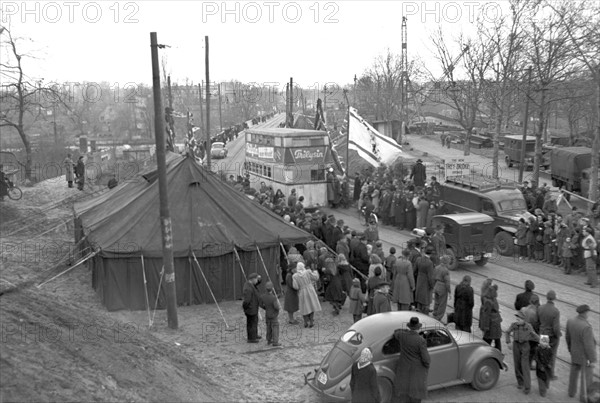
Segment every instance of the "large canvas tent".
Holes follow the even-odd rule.
[[[212,302],[211,289],[218,301],[240,299],[245,278],[249,273],[258,272],[265,282],[271,278],[276,288],[280,286],[277,270],[280,258],[280,244],[296,244],[310,239],[310,234],[289,224],[280,217],[259,205],[196,163],[193,158],[170,153],[167,156],[167,173],[169,204],[171,218],[177,300],[179,305],[187,305]],[[89,260],[92,270],[92,285],[108,310],[131,309],[136,310],[147,309],[146,291],[152,307],[158,297],[158,308],[166,307],[163,289],[159,290],[162,266],[162,236],[160,224],[157,170],[154,165],[124,183],[94,199],[76,204],[74,208],[76,240],[88,250],[97,253]],[[145,291],[144,276],[147,282]]]

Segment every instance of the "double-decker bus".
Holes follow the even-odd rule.
[[[294,188],[298,196],[304,196],[304,207],[320,205],[327,205],[327,192],[326,169],[334,164],[328,134],[322,131],[287,128],[251,128],[246,131],[246,151],[244,167],[246,172],[250,175],[250,182],[252,187],[259,189],[262,181],[268,186],[272,186],[275,192],[280,188],[287,197]]]

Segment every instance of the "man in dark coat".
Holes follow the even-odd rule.
[[[576,310],[578,317],[568,319],[566,329],[566,341],[569,352],[571,356],[571,367],[569,381],[568,394],[571,398],[575,397],[578,388],[577,384],[580,373],[583,369],[581,383],[582,388],[580,394],[582,402],[585,391],[582,386],[586,385],[589,388],[593,380],[593,367],[597,361],[596,342],[591,324],[587,321],[587,316],[590,309],[589,305],[579,305]]]
[[[417,311],[429,316],[429,312],[434,284],[434,266],[431,258],[432,248],[427,248],[424,256],[421,256],[416,259],[416,271],[418,272],[417,277],[415,299]]]
[[[369,256],[366,244],[366,236],[361,235],[360,240],[360,244],[356,245],[356,249],[352,251],[353,257],[352,264],[358,271],[362,273],[365,277],[361,276],[361,288],[363,292],[366,292],[366,283],[365,278],[369,272]]]
[[[474,302],[474,292],[471,286],[471,278],[469,275],[465,275],[461,283],[456,286],[454,294],[454,321],[457,330],[460,330],[471,333],[472,322]]]
[[[374,314],[386,312],[391,312],[391,305],[389,292],[390,288],[390,284],[384,281],[377,285],[374,293],[373,302],[373,306],[372,313]]]
[[[258,343],[261,338],[258,334],[258,324],[259,302],[260,301],[259,294],[257,287],[260,281],[260,276],[256,273],[251,273],[248,277],[248,279],[243,288],[243,309],[247,319],[247,339],[248,343]]]
[[[267,282],[265,286],[267,292],[259,297],[259,306],[265,310],[266,332],[267,344],[272,344],[273,347],[278,347],[282,345],[279,342],[279,324],[278,317],[281,306],[273,286],[272,282]]]
[[[422,187],[425,185],[426,177],[426,167],[422,164],[422,160],[418,159],[415,165],[414,164],[411,171],[410,178],[416,187]]]
[[[78,190],[82,190],[84,189],[85,177],[85,165],[83,160],[84,156],[80,156],[75,167],[76,183],[77,181]]]
[[[551,367],[552,369],[551,373],[552,373],[551,379],[556,379],[554,370],[557,350],[562,333],[560,327],[560,313],[553,303],[556,298],[556,293],[551,289],[547,294],[547,303],[541,306],[538,311],[538,315],[540,324],[540,335],[549,335],[549,343],[552,350],[552,363]]]
[[[526,280],[524,285],[525,291],[517,295],[516,299],[514,304],[515,310],[519,311],[523,308],[528,306],[530,303],[530,299],[533,294],[533,291],[535,287],[533,282],[530,280]]]
[[[425,339],[418,332],[422,325],[417,317],[412,317],[407,325],[407,329],[400,329],[395,331],[394,336],[399,344],[400,350],[400,354],[395,373],[395,393],[398,397],[400,402],[419,402],[423,399],[427,399],[427,385],[428,371],[430,364],[430,358]]]
[[[360,176],[360,175],[357,171],[355,174],[354,185],[353,198],[354,202],[356,202],[360,199],[360,195],[362,186],[362,182]]]

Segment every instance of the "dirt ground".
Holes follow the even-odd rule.
[[[178,308],[179,330],[172,330],[167,327],[166,311],[149,312],[154,315],[153,327],[149,329],[149,313],[145,311],[106,312],[91,286],[91,271],[83,264],[38,288],[38,284],[66,270],[70,267],[60,263],[66,256],[76,262],[73,252],[72,203],[75,199],[92,196],[77,191],[66,187],[64,182],[55,180],[24,189],[23,199],[18,202],[6,201],[0,205],[1,227],[0,310],[1,325],[0,344],[0,401],[299,401],[314,401],[316,396],[304,383],[302,374],[312,371],[351,322],[350,314],[333,318],[330,306],[323,304],[324,311],[316,315],[315,328],[309,329],[290,324],[281,316],[281,348],[267,348],[262,320],[259,330],[264,342],[257,344],[247,344],[245,336],[245,319],[238,301]]]

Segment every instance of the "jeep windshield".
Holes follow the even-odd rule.
[[[520,211],[527,210],[526,202],[522,199],[512,199],[508,200],[503,200],[498,202],[499,212],[515,211],[516,210]]]

